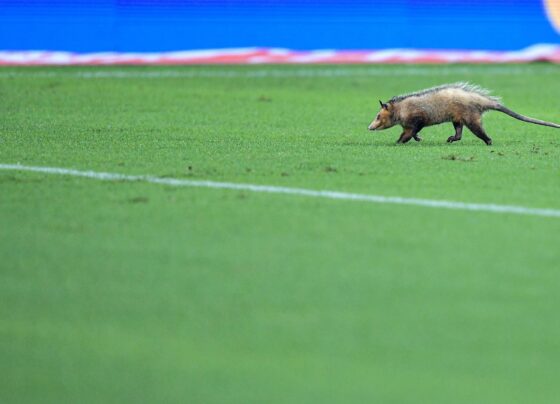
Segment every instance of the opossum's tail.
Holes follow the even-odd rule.
[[[536,119],[519,114],[515,112],[500,104],[498,104],[491,109],[493,109],[502,112],[512,117],[525,122],[556,128],[560,128],[559,124],[549,122]]]

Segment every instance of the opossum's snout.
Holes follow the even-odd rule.
[[[381,122],[379,118],[378,117],[368,125],[368,130],[373,131],[381,128]]]
[[[391,126],[391,113],[388,108],[393,108],[387,104],[385,104],[380,101],[382,108],[368,127],[368,130],[374,131],[375,130],[381,130],[387,128]]]

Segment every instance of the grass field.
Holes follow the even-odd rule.
[[[440,209],[199,188],[181,188],[139,182],[107,181],[0,169],[0,402],[367,403],[552,403],[560,393],[557,378],[560,367],[560,218]],[[378,110],[378,99],[447,82],[466,80],[493,89],[512,110],[541,119],[560,122],[560,66],[535,64],[520,66],[315,66],[52,68],[0,68],[0,164],[20,164],[189,179],[201,179],[380,195],[560,209],[560,130],[522,123],[495,111],[486,115],[485,125],[495,144],[490,148],[466,130],[462,142],[446,144],[452,124],[423,129],[424,142],[396,146],[399,128],[376,133],[365,130]]]

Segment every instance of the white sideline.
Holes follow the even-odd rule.
[[[273,193],[332,199],[360,201],[385,204],[396,204],[448,209],[502,213],[550,217],[560,217],[560,209],[547,209],[508,205],[486,204],[412,198],[350,193],[325,190],[316,190],[275,186],[211,181],[205,180],[191,180],[171,178],[163,178],[146,175],[130,175],[115,173],[88,171],[51,167],[26,166],[17,164],[0,164],[0,170],[25,171],[90,178],[108,181],[122,181],[145,182],[178,187],[200,187],[220,189],[240,190],[252,192]]]

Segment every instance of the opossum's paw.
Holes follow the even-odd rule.
[[[418,142],[422,141],[423,139],[422,137],[418,136],[414,136],[414,139]]]
[[[460,139],[458,139],[454,136],[450,136],[447,140],[448,143],[451,143],[456,141],[458,140]]]
[[[492,139],[488,138],[488,140],[485,140],[485,143],[488,145],[486,146],[491,146],[492,144]]]

